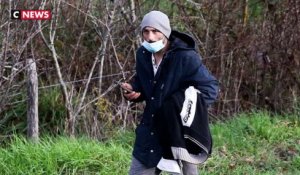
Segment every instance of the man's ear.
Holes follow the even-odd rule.
[[[139,32],[141,39],[144,40],[143,34],[143,30],[140,31],[142,32]]]
[[[168,41],[168,38],[165,36],[163,36],[163,42],[165,45]]]

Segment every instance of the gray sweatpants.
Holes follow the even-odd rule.
[[[129,173],[129,175],[159,175],[160,172],[154,167],[155,168],[149,168],[145,167],[140,161],[138,161],[133,155],[131,165]],[[182,161],[183,166],[182,168],[183,174],[181,175],[198,175],[198,172],[197,165]],[[178,175],[177,173],[176,175]]]

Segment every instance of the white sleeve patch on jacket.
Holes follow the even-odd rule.
[[[200,91],[196,89],[192,86],[188,86],[190,87],[185,90],[185,98],[182,109],[180,114],[183,126],[185,126],[190,127],[194,119],[196,109],[197,97],[197,93],[200,93]]]

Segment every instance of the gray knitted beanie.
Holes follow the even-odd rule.
[[[142,21],[140,26],[142,31],[146,26],[152,27],[158,30],[162,33],[163,33],[168,39],[171,33],[171,30],[170,23],[169,19],[167,15],[159,11],[152,11],[148,13],[144,16],[144,17]]]

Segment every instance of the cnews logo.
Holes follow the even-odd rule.
[[[51,11],[49,10],[11,10],[11,19],[29,20],[50,20],[51,18]]]

